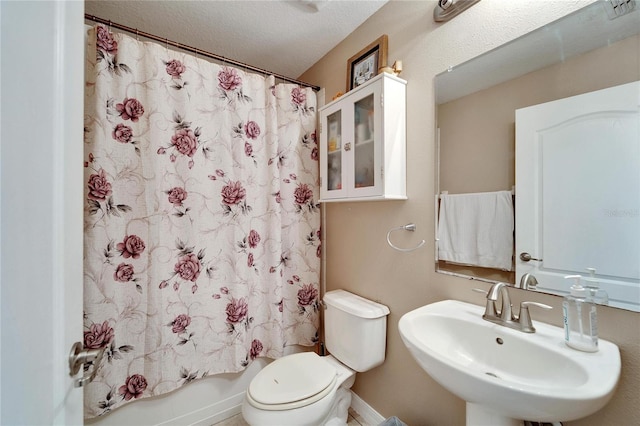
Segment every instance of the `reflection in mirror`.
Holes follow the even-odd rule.
[[[632,12],[614,19],[609,18],[604,2],[596,2],[572,14],[436,76],[436,89],[438,141],[437,193],[464,194],[511,190],[516,184],[515,156],[516,148],[515,110],[591,92],[640,80],[640,12],[638,7]],[[516,265],[521,261],[515,248],[511,270],[488,268],[442,261],[437,262],[436,269],[440,272],[489,281],[500,281],[519,286],[519,280],[515,273]],[[634,310],[640,310],[640,300],[610,300],[609,305]],[[606,281],[611,277],[601,275],[596,269],[595,275],[603,290],[607,292]],[[632,220],[640,222],[640,215],[637,206],[631,208]],[[564,290],[554,291],[541,284],[539,290],[562,295]],[[519,193],[530,189],[519,187],[515,194],[516,218]],[[544,257],[540,254],[530,251],[531,258]],[[638,277],[631,277],[628,281],[637,285]],[[638,260],[630,269],[639,269]],[[515,245],[518,246],[518,232],[515,233]],[[591,223],[592,228],[600,227],[599,223]],[[598,244],[592,240],[581,244]],[[607,251],[607,247],[600,247],[601,252]],[[579,272],[588,277],[589,271]],[[536,277],[540,283],[544,278]]]
[[[640,190],[640,82],[633,82],[516,110],[516,184],[518,217],[516,223],[517,238],[516,253],[531,252],[543,260],[516,259],[516,282],[525,273],[534,274],[539,282],[538,291],[561,292],[570,284],[564,277],[592,273],[581,284],[594,289],[588,291],[601,294],[601,302],[631,309],[640,309]]]

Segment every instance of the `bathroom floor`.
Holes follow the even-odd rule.
[[[241,413],[228,419],[211,426],[249,426],[243,419]],[[373,425],[368,425],[363,422],[361,416],[356,412],[350,408],[347,426],[371,426]]]

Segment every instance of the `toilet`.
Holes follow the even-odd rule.
[[[323,300],[326,307],[324,314],[325,345],[331,355],[321,357],[314,352],[303,352],[285,356],[274,361],[261,370],[249,384],[242,406],[242,416],[250,426],[331,426],[346,425],[351,398],[350,388],[355,381],[355,373],[367,371],[382,364],[385,358],[386,338],[386,318],[389,313],[388,307],[342,290],[326,292]]]

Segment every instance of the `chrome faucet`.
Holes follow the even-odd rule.
[[[481,289],[472,289],[475,291],[485,293],[487,301],[485,311],[482,318],[487,321],[527,333],[534,333],[535,329],[532,323],[529,311],[529,306],[534,306],[546,309],[552,309],[552,307],[541,303],[526,301],[520,303],[519,315],[514,315],[508,291],[508,285],[504,283],[494,283],[488,292]],[[497,310],[496,305],[499,295],[502,302],[500,310]]]
[[[521,278],[518,288],[529,290],[529,289],[534,290],[536,287],[538,283],[537,279],[530,273],[525,273]]]
[[[487,302],[485,313],[482,318],[492,322],[498,322],[511,321],[514,319],[511,307],[510,297],[508,291],[507,284],[503,283],[495,283],[490,289],[486,296]],[[498,296],[501,296],[502,305],[500,311],[496,311],[496,303],[498,300]]]

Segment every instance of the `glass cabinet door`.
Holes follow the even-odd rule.
[[[388,74],[382,73],[341,97],[333,101],[320,109],[320,202],[394,199],[406,199],[405,134],[406,103],[405,88],[406,82]]]
[[[342,111],[338,110],[327,117],[327,121],[326,125],[327,131],[327,161],[326,165],[327,187],[327,191],[332,191],[341,190],[343,186],[342,169]]]
[[[375,186],[375,173],[374,116],[374,95],[373,93],[354,103],[354,142],[355,140],[354,155],[353,180],[355,188],[363,188]]]

